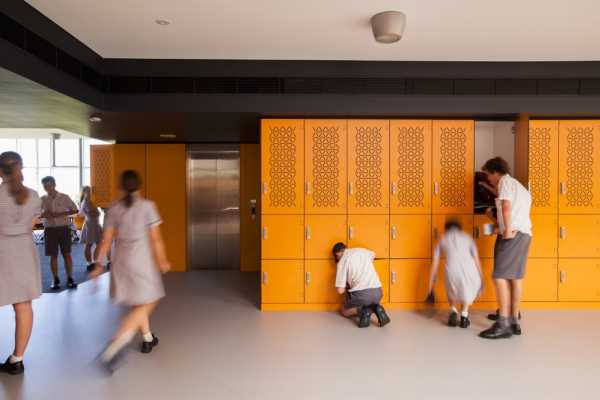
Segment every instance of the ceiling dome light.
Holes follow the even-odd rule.
[[[404,13],[397,11],[385,11],[387,12],[382,12],[375,15],[371,18],[371,23],[374,36],[377,42],[389,44],[399,41],[402,37],[406,22],[406,17]]]
[[[171,22],[167,20],[163,19],[158,19],[154,21],[156,22],[155,23],[162,26],[166,26],[170,24]]]
[[[89,119],[90,122],[94,123],[98,123],[102,121],[101,117],[97,116],[91,116]]]

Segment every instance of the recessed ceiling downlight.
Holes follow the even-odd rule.
[[[162,138],[164,138],[171,139],[176,138],[176,135],[171,133],[164,133],[166,134],[162,134],[158,135]]]
[[[404,13],[397,11],[385,11],[387,12],[382,12],[375,15],[371,18],[371,23],[374,36],[376,41],[380,43],[390,44],[399,41],[402,37],[406,22],[406,17]]]
[[[164,19],[157,19],[156,18],[155,23],[162,26],[166,26],[171,24],[172,23],[168,20]]]
[[[102,118],[98,116],[91,116],[89,119],[90,122],[94,123],[98,123],[102,121]]]

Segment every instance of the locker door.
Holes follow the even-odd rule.
[[[444,233],[444,226],[446,222],[453,219],[457,220],[461,223],[463,231],[467,233],[473,233],[473,215],[432,215],[432,255],[439,240]]]
[[[391,120],[390,125],[390,191],[391,195],[390,204],[391,214],[429,214],[431,210],[431,138],[432,120]]]
[[[529,257],[549,258],[558,257],[558,216],[549,214],[538,214],[534,215],[531,215],[532,225],[532,240],[529,253]]]
[[[262,260],[261,283],[261,293],[262,297],[261,302],[267,304],[271,303],[280,304],[304,303],[304,268],[302,260]]]
[[[431,215],[390,215],[391,224],[390,239],[390,258],[430,258],[431,254]]]
[[[600,259],[559,259],[559,301],[600,301]]]
[[[300,215],[262,215],[262,241],[261,250],[263,259],[304,259],[304,216]]]
[[[318,304],[323,303],[327,304],[330,303],[337,304],[343,302],[344,297],[338,294],[335,287],[336,269],[336,263],[332,260],[305,260],[305,293],[306,303],[314,303]]]
[[[338,242],[347,243],[347,219],[346,215],[305,215],[305,250],[307,259],[333,259],[332,248]]]
[[[479,302],[491,302],[496,301],[495,288],[492,276],[493,268],[494,263],[492,258],[482,258],[481,260],[483,276],[483,290],[480,296],[477,300]]]
[[[523,301],[558,301],[558,263],[556,259],[549,258],[545,259],[541,258],[537,259],[529,258],[527,264],[526,275],[523,284]]]
[[[115,145],[91,145],[90,150],[90,174],[94,200],[99,207],[107,207],[115,200],[114,175],[114,153]]]
[[[559,257],[568,258],[585,258],[600,257],[600,215],[559,215]]]
[[[390,302],[423,302],[427,296],[427,287],[429,278],[431,263],[431,259],[405,259],[401,260],[390,260],[390,271],[391,275],[390,288]]]
[[[558,129],[558,121],[554,120],[531,120],[529,123],[529,188],[532,198],[531,214],[554,214],[558,212],[558,162],[559,158],[558,149],[559,134]]]
[[[348,214],[389,214],[389,120],[348,120]]]
[[[375,260],[374,265],[379,277],[382,287],[383,296],[381,302],[382,303],[390,303],[390,270],[389,259],[378,259],[380,260]]]
[[[266,119],[261,121],[261,179],[262,183],[261,196],[262,212],[266,214],[303,214],[304,208],[304,120],[276,120]]]
[[[559,176],[560,184],[559,207],[560,213],[579,214],[600,214],[600,121],[580,121],[560,121],[559,126],[560,135],[559,140]]]
[[[358,247],[370,249],[375,252],[377,258],[389,258],[389,216],[385,215],[348,215],[348,243],[349,247]]]
[[[439,120],[433,122],[432,171],[433,185],[432,210],[433,214],[473,214],[474,146],[474,121],[470,120],[448,121]]]
[[[493,221],[489,219],[486,215],[474,215],[474,225],[473,234],[478,250],[480,258],[493,258],[494,254],[494,248],[497,235],[485,235],[483,227],[486,224],[493,224]]]
[[[347,208],[347,120],[305,120],[305,150],[306,154],[305,167],[305,205],[307,214],[346,214]]]

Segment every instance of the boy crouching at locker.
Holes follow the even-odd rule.
[[[380,328],[389,323],[390,319],[383,307],[379,304],[383,295],[381,283],[374,266],[375,253],[369,250],[360,248],[346,248],[345,243],[337,243],[333,248],[333,254],[337,264],[336,287],[338,294],[346,294],[346,300],[341,311],[342,315],[349,318],[359,316],[358,326],[362,328],[369,327],[372,313],[376,313]]]

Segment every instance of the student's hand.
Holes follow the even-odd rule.
[[[508,240],[515,238],[516,234],[516,231],[512,231],[506,230],[503,235],[503,239]]]
[[[169,262],[167,261],[163,261],[165,262],[160,263],[159,268],[161,272],[161,273],[165,274],[171,270],[171,266]]]
[[[95,279],[99,277],[102,273],[103,272],[103,268],[100,263],[95,263],[94,268],[88,275],[90,279]]]

